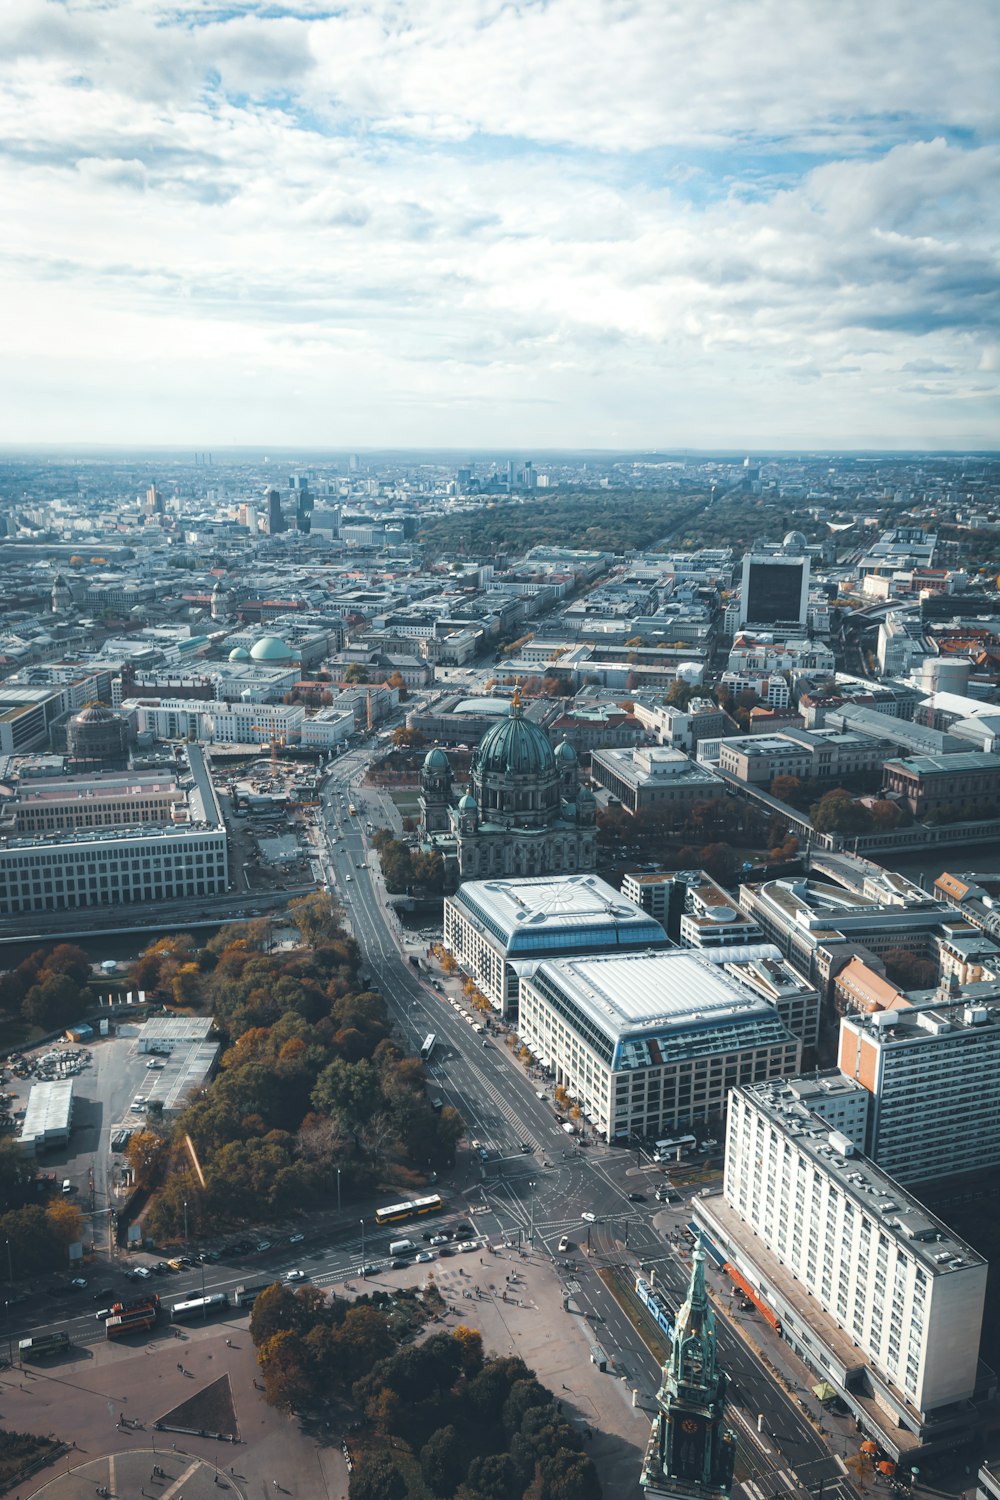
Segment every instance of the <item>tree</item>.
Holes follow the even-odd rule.
[[[344,682],[352,684],[367,684],[369,681],[369,675],[367,667],[359,663],[352,663],[347,668],[344,675]]]
[[[296,1333],[282,1329],[258,1347],[258,1362],[265,1384],[265,1398],[270,1405],[282,1410],[294,1410],[307,1403],[312,1389],[308,1357],[301,1337]]]
[[[131,1135],[125,1149],[125,1156],[134,1173],[138,1185],[147,1188],[153,1185],[157,1179],[166,1154],[166,1141],[152,1130],[142,1129]]]
[[[83,1214],[78,1206],[62,1197],[57,1197],[49,1202],[45,1209],[46,1223],[54,1241],[64,1256],[71,1245],[83,1239]]]
[[[368,1061],[349,1063],[336,1058],[320,1074],[312,1093],[312,1102],[315,1108],[325,1114],[339,1116],[353,1131],[359,1131],[363,1122],[371,1119],[381,1101],[381,1088],[378,1074]]]
[[[328,893],[318,891],[289,903],[289,914],[304,942],[310,945],[343,936],[342,911]]]
[[[45,1030],[55,1030],[69,1025],[80,1017],[89,1000],[89,995],[67,975],[51,973],[29,989],[22,1002],[22,1014],[29,1023]]]
[[[8,1207],[16,1207],[26,1200],[35,1177],[35,1164],[12,1138],[0,1138],[0,1203]]]
[[[450,1424],[434,1431],[420,1452],[420,1466],[424,1479],[435,1495],[444,1500],[453,1495],[465,1472],[464,1446],[454,1426]]]
[[[872,816],[862,803],[854,800],[845,788],[834,788],[810,807],[810,818],[815,829],[820,832],[862,833],[870,831],[872,826]]]
[[[390,737],[393,744],[398,748],[412,749],[422,745],[424,741],[424,737],[420,730],[400,726],[392,732]]]
[[[349,1484],[349,1500],[405,1500],[407,1486],[398,1468],[385,1456],[364,1457],[355,1466],[351,1473]]]
[[[798,807],[798,800],[802,792],[803,784],[800,778],[793,775],[778,775],[773,778],[770,788],[770,794],[777,799]]]
[[[566,1448],[560,1448],[552,1455],[541,1460],[540,1469],[542,1483],[541,1500],[601,1500],[602,1490],[595,1466],[589,1456]]]
[[[412,857],[412,871],[414,883],[426,890],[438,894],[443,891],[445,878],[445,867],[443,857],[439,851],[434,850],[427,852],[420,852]]]

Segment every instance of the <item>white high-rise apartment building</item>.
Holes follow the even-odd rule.
[[[1000,994],[972,1002],[937,1002],[844,1017],[841,1024],[839,1062],[841,1072],[861,1084],[871,1095],[866,1150],[882,1170],[905,1183],[927,1182],[955,1174],[989,1169],[1000,1162]]]
[[[805,1108],[787,1083],[777,1083],[734,1088],[729,1099],[724,1195],[728,1204],[782,1270],[769,1272],[771,1303],[791,1338],[836,1385],[844,1382],[844,1364],[862,1354],[876,1407],[894,1414],[898,1425],[919,1428],[929,1413],[969,1399],[975,1391],[987,1269],[986,1262],[868,1159],[858,1153],[852,1141],[819,1115]],[[815,1317],[801,1307],[807,1299],[815,1305]]]

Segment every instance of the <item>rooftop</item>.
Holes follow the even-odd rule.
[[[667,938],[661,924],[594,874],[541,877],[517,881],[498,880],[465,882],[451,901],[475,926],[501,940],[511,954],[525,954],[547,948],[565,947],[580,941],[650,945],[666,944]]]
[[[572,1009],[574,1020],[594,1043],[600,1032],[616,1054],[615,1067],[647,1066],[656,1061],[667,1062],[705,1053],[794,1042],[770,1004],[737,985],[721,968],[691,950],[663,951],[553,959],[542,962],[531,977],[537,989]]]
[[[933,1276],[941,1275],[953,1270],[984,1264],[984,1259],[897,1182],[856,1149],[838,1129],[809,1108],[796,1091],[801,1080],[779,1080],[741,1087],[741,1091],[761,1114],[772,1121],[816,1167],[821,1175],[835,1181],[842,1192],[881,1228],[893,1234]]]
[[[971,751],[937,755],[925,755],[887,760],[884,765],[922,776],[963,772],[1000,772],[1000,756],[989,753]]]

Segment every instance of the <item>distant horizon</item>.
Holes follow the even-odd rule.
[[[1,283],[6,294],[0,440],[11,446],[119,449],[185,448],[241,451],[271,432],[275,453],[334,448],[325,434],[352,432],[351,451],[399,451],[991,453],[1000,446],[1000,92],[1000,6],[994,1],[864,0],[747,0],[706,13],[701,0],[336,0],[100,0],[20,0],[0,7]]]
[[[18,444],[0,442],[0,458],[16,458],[19,454],[68,456],[72,454],[138,456],[150,454],[178,457],[189,454],[193,466],[208,469],[216,466],[214,456],[248,455],[264,459],[307,454],[314,456],[378,456],[435,455],[454,459],[458,462],[513,457],[528,459],[603,458],[645,458],[653,461],[682,459],[771,460],[819,458],[965,458],[988,459],[1000,458],[1000,448],[899,448],[815,446],[799,448],[754,448],[737,445],[710,447],[677,446],[671,447],[559,447],[524,444],[461,446],[440,444],[416,445],[305,444],[273,445],[232,444],[200,447],[178,443],[46,443]],[[212,462],[195,463],[195,459],[213,455]]]

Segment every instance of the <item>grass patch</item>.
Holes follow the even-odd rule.
[[[419,811],[419,793],[418,789],[406,787],[388,789],[389,796],[402,815],[416,815]]]
[[[4,1431],[0,1431],[0,1491],[6,1492],[24,1476],[59,1453],[66,1446],[54,1438]]]

